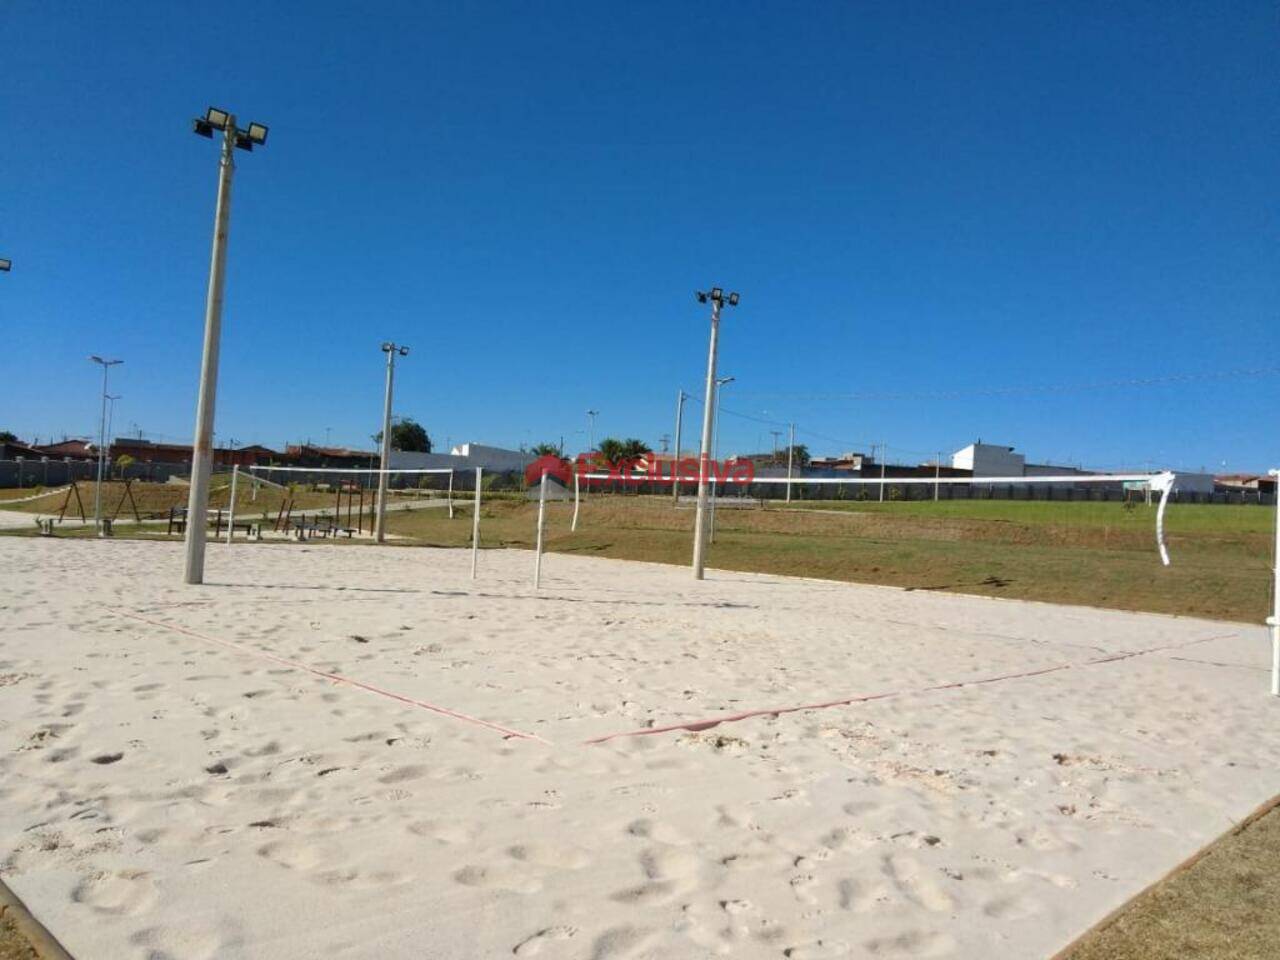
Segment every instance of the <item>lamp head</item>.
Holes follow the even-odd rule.
[[[381,351],[389,353],[394,349],[394,345],[389,342],[383,342],[381,345]]]
[[[730,306],[737,306],[740,298],[738,292],[733,292],[729,294],[728,302]]]
[[[227,126],[230,120],[230,116],[227,111],[214,107],[209,107],[204,118],[204,122],[212,129],[224,130]]]
[[[723,289],[719,287],[713,287],[710,293],[710,296],[713,301],[722,302],[723,300]]]
[[[708,301],[708,296],[705,292],[697,291],[695,295],[698,302],[704,304]]]
[[[7,259],[0,258],[0,272],[9,272],[11,269],[11,260]]]
[[[406,346],[401,346],[398,350],[400,356],[407,356],[409,353],[409,348]]]
[[[252,143],[260,146],[265,145],[268,133],[268,126],[255,122],[251,122],[248,127],[247,132],[247,136]]]

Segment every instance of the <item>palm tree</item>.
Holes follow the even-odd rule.
[[[560,449],[557,445],[549,443],[539,443],[532,447],[530,451],[534,457],[538,457],[546,455],[561,457],[562,453]]]
[[[622,442],[620,455],[622,459],[631,460],[639,460],[646,457],[652,452],[652,448],[640,440],[633,438],[629,438]]]
[[[597,452],[600,458],[611,464],[616,464],[626,457],[626,447],[624,442],[612,437],[606,437],[597,444]]]

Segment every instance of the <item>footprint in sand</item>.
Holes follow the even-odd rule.
[[[883,871],[898,892],[910,900],[932,911],[943,912],[954,908],[955,900],[930,876],[919,862],[909,857],[891,855],[883,858]]]
[[[558,941],[566,941],[576,936],[578,932],[577,928],[570,926],[555,926],[540,931],[522,941],[513,948],[512,953],[517,956],[538,956],[549,942]]]
[[[508,855],[518,861],[541,867],[579,870],[591,861],[585,850],[566,844],[556,844],[541,842],[531,842],[510,847],[507,851]]]
[[[74,902],[83,904],[100,913],[116,915],[135,915],[150,909],[156,901],[157,891],[148,871],[126,870],[114,873],[100,873],[82,880],[73,890],[71,895]]]
[[[871,955],[897,958],[905,956],[912,957],[937,957],[953,952],[956,945],[954,938],[938,932],[911,930],[894,937],[876,938],[863,944]]]
[[[447,844],[463,844],[473,842],[481,831],[476,823],[459,820],[432,820],[413,821],[407,825],[407,830],[416,835],[426,837]]]
[[[490,866],[468,865],[455,872],[452,878],[459,884],[470,887],[500,889],[525,894],[534,893],[541,889],[541,879],[527,870],[513,865],[498,865]]]

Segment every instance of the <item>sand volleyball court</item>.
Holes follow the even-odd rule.
[[[0,538],[0,871],[41,921],[79,958],[357,958],[1046,957],[1280,789],[1278,704],[1267,696],[1269,647],[1262,627],[733,573],[694,583],[686,569],[549,554],[536,596],[529,552],[487,551],[472,582],[466,551],[287,544],[210,545],[205,587],[182,587],[180,543]]]

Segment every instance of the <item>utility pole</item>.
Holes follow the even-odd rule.
[[[778,459],[778,439],[783,431],[771,430],[770,432],[773,438],[773,444],[771,456],[771,462],[776,463]]]
[[[594,433],[595,419],[598,415],[599,411],[592,409],[585,411],[589,421],[589,447],[588,452],[594,452],[595,448],[594,437]]]
[[[409,347],[385,341],[380,347],[387,356],[386,375],[381,451],[381,467],[379,478],[374,536],[377,543],[384,543],[385,514],[391,437],[391,419],[395,356],[408,356]]]
[[[681,456],[681,436],[683,408],[686,395],[683,391],[679,389],[676,415],[674,455],[672,466],[672,482],[673,504],[678,504],[679,494],[679,468]]]
[[[122,395],[107,395],[108,405],[107,422],[105,438],[107,477],[109,480],[109,471],[111,459],[110,454],[112,446],[114,407],[114,401],[122,399]]]
[[[192,455],[191,485],[187,511],[184,580],[187,584],[203,583],[210,473],[212,468],[212,443],[220,344],[220,334],[234,159],[234,148],[249,151],[266,143],[267,126],[252,122],[246,130],[239,130],[234,115],[211,106],[203,118],[194,121],[194,133],[211,139],[215,128],[223,132],[220,156],[220,169],[209,280],[207,292],[201,372]]]
[[[792,487],[793,461],[795,446],[795,423],[789,424],[789,442],[787,454],[787,471],[786,502],[791,502],[792,496]]]
[[[107,388],[108,382],[108,373],[111,366],[122,364],[124,360],[114,359],[108,360],[93,354],[89,359],[102,366],[103,377],[100,431],[94,513],[96,534],[100,537],[104,536],[101,513],[101,494],[106,455],[105,451],[107,428],[107,407],[109,396]]]
[[[886,464],[887,458],[887,443],[882,442],[880,446],[881,462],[879,493],[879,501],[884,502]]]
[[[714,417],[715,385],[720,313],[726,300],[731,307],[739,304],[739,294],[733,291],[726,299],[722,288],[714,287],[711,291],[696,293],[697,301],[704,304],[710,301],[712,308],[707,373],[705,386],[704,415],[700,448],[699,465],[698,496],[695,517],[695,534],[692,565],[694,578],[700,580],[704,578],[704,561],[708,491],[709,459]]]
[[[720,417],[720,399],[722,387],[734,381],[736,377],[722,377],[715,380],[716,407],[713,460],[723,472],[723,465],[719,463],[719,446],[718,441]],[[709,541],[714,544],[715,532],[716,494],[719,482],[713,478],[709,523]]]
[[[940,450],[937,454],[935,462],[935,482],[934,499],[936,503],[939,499],[939,490],[940,486],[939,482],[940,474],[940,466],[942,454]]]

